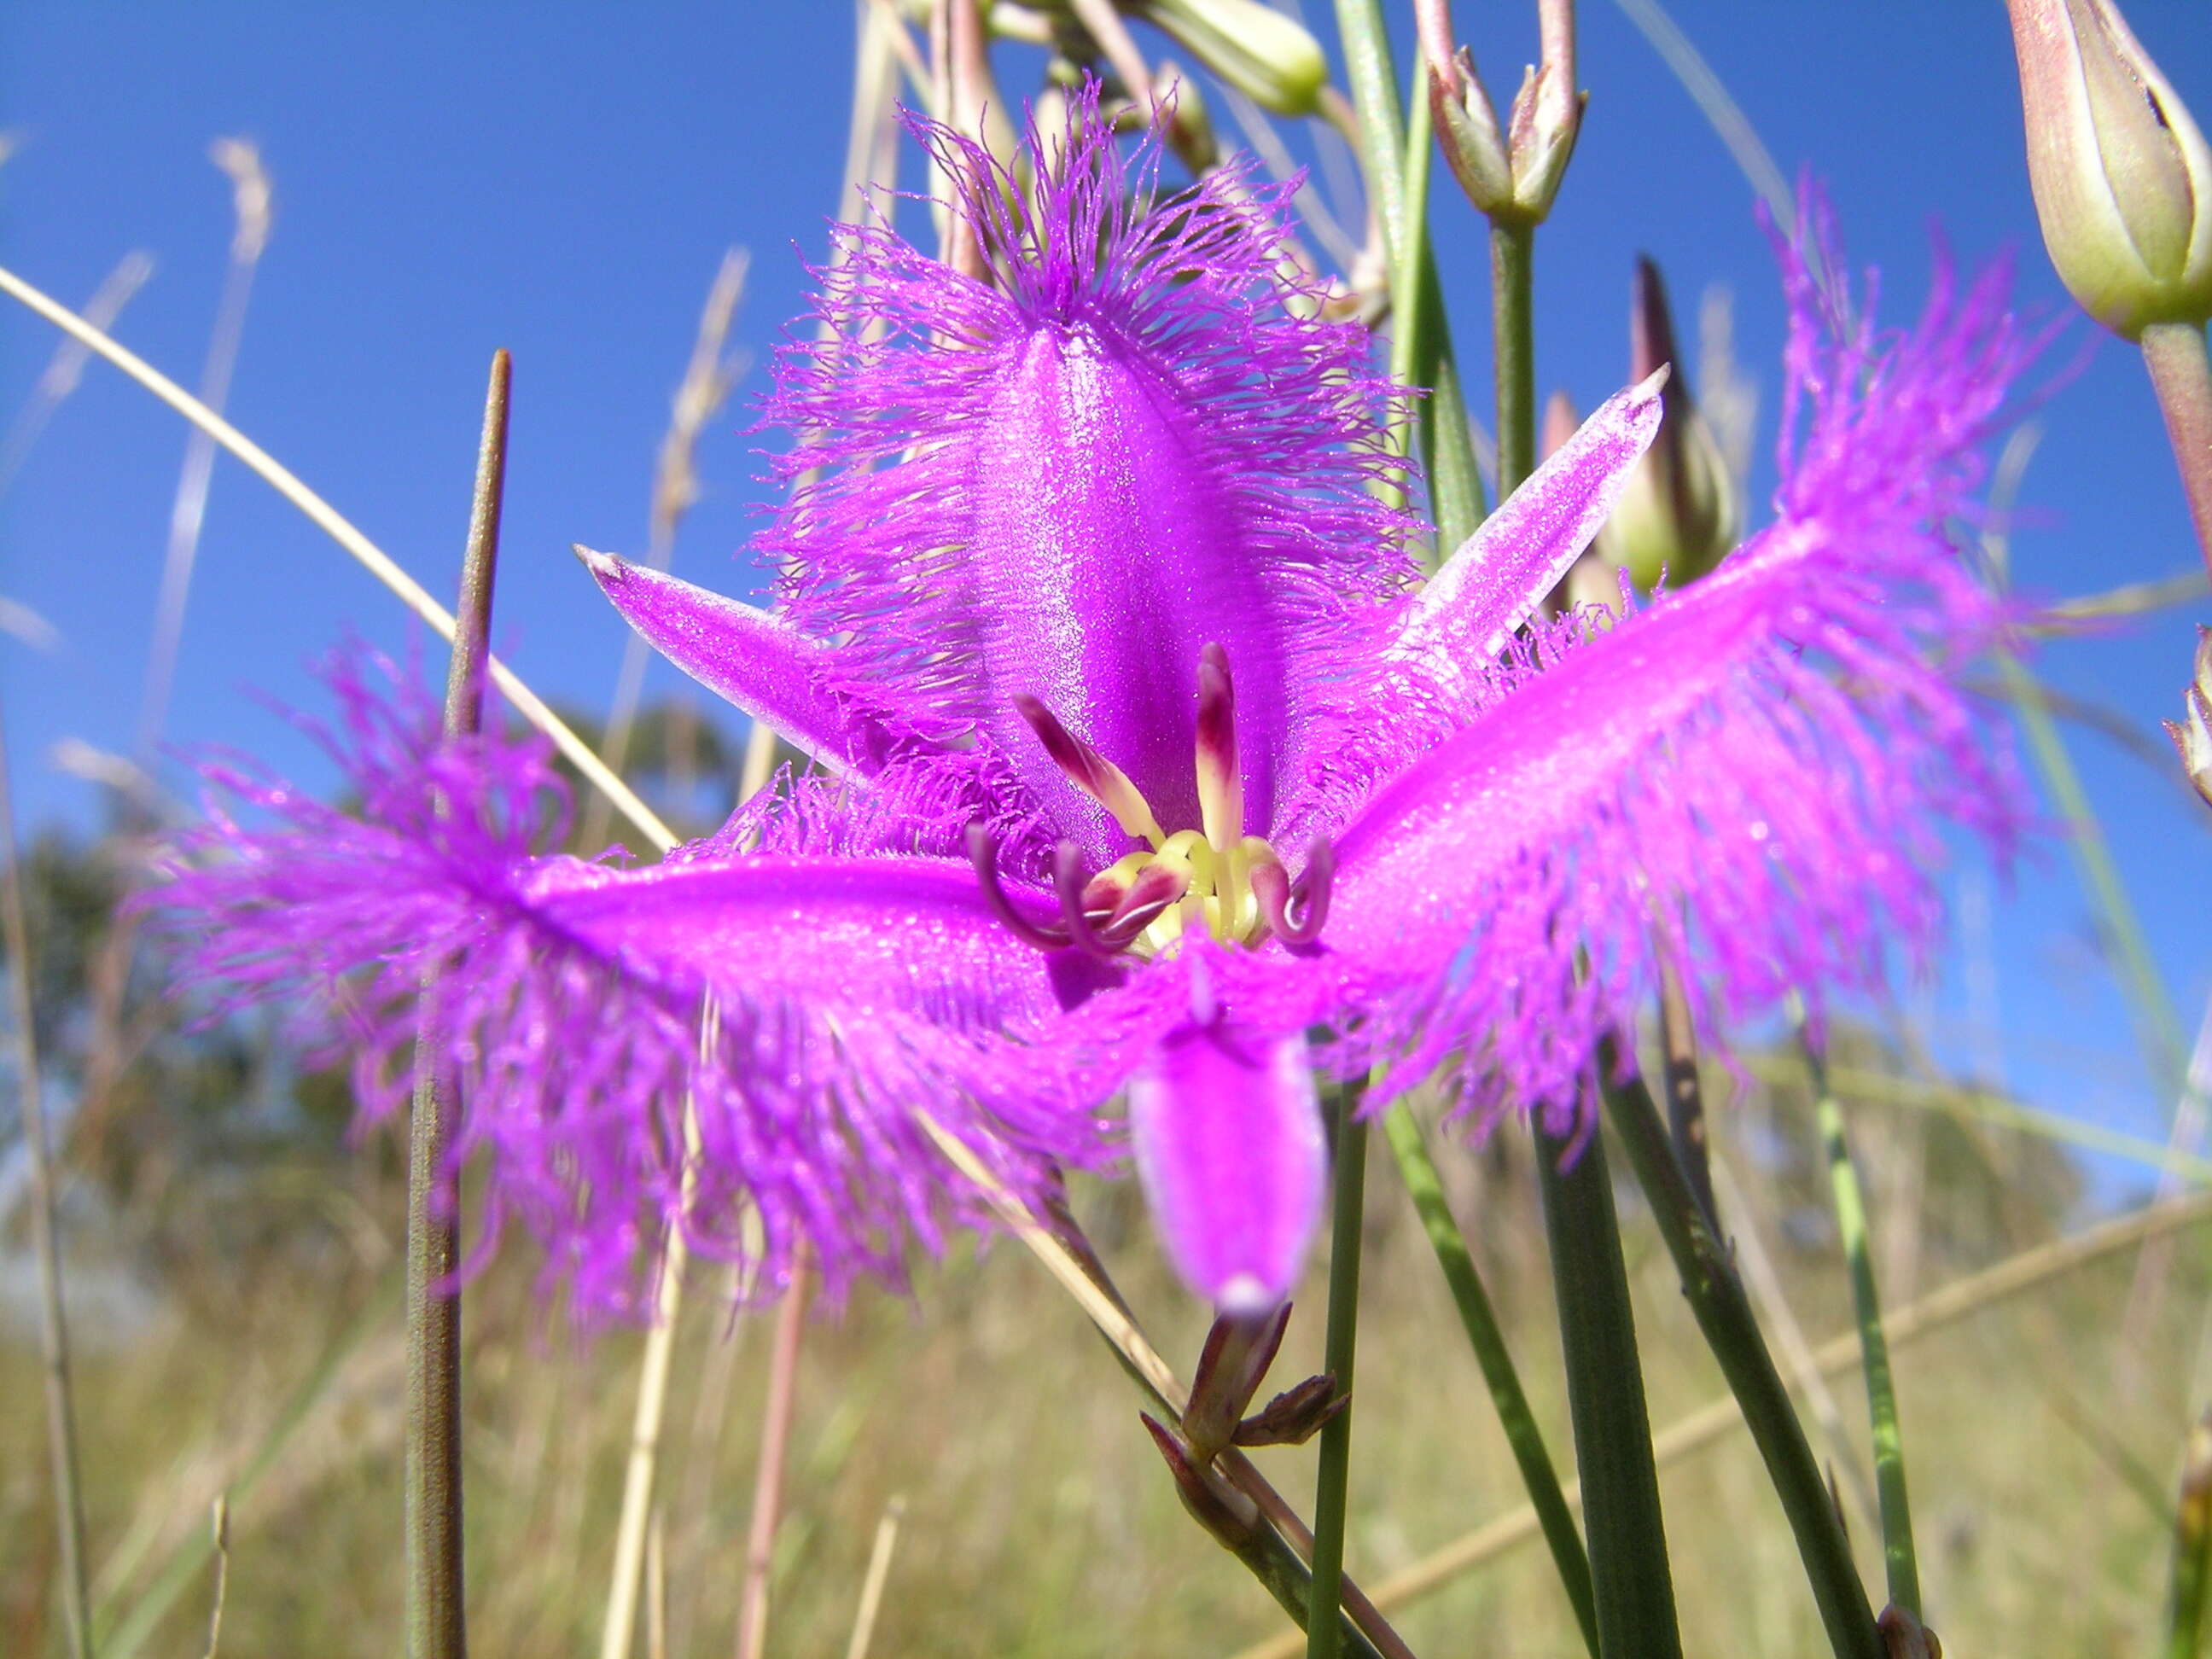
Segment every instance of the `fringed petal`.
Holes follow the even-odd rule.
[[[919,128],[968,185],[958,204],[996,263],[996,287],[961,277],[882,229],[846,228],[842,262],[823,275],[826,343],[787,348],[769,416],[798,439],[782,466],[795,487],[766,544],[788,564],[783,604],[807,635],[841,639],[836,670],[860,692],[878,683],[973,720],[1054,823],[1101,862],[1122,852],[1127,838],[1052,763],[1012,704],[1028,693],[1129,775],[1170,830],[1199,823],[1192,765],[1198,654],[1210,641],[1224,647],[1239,689],[1249,829],[1264,832],[1299,763],[1312,692],[1339,668],[1353,628],[1410,584],[1401,520],[1377,503],[1367,486],[1401,470],[1380,441],[1391,392],[1368,367],[1365,331],[1315,319],[1320,297],[1285,259],[1289,193],[1233,165],[1162,201],[1156,140],[1125,160],[1097,112],[1096,88],[1077,99],[1066,134],[1029,135],[1036,195],[978,149],[940,127]]]
[[[947,1165],[918,1119],[925,1112],[1019,1188],[1036,1182],[1044,1158],[1094,1163],[1103,1148],[1069,1073],[1022,1042],[1098,981],[1097,969],[1022,946],[985,905],[966,865],[915,856],[699,858],[630,871],[527,854],[558,787],[542,743],[440,743],[427,699],[396,714],[342,669],[344,731],[329,744],[368,809],[357,819],[231,768],[213,775],[219,789],[270,820],[247,829],[224,811],[188,837],[150,905],[175,921],[187,972],[213,987],[217,1009],[294,994],[356,1057],[356,1090],[369,1116],[398,1111],[409,1089],[427,973],[441,973],[433,1051],[462,1106],[454,1158],[488,1158],[494,1211],[524,1218],[586,1310],[646,1312],[647,1270],[665,1224],[677,1222],[694,1250],[748,1262],[768,1291],[781,1284],[798,1242],[809,1240],[833,1289],[865,1273],[897,1283],[910,1244],[939,1247],[946,1219],[980,1218],[983,1206]]]
[[[1790,990],[1874,985],[1893,943],[1910,951],[1932,936],[1938,907],[1930,875],[1948,823],[2006,848],[2019,796],[2000,726],[1949,678],[1960,657],[1990,641],[2006,619],[1950,533],[1979,478],[1979,448],[2038,344],[2014,327],[1998,272],[1958,298],[1944,282],[1916,331],[1887,338],[1823,298],[1796,252],[1784,251],[1795,314],[1780,520],[1712,577],[1606,626],[1601,612],[1536,629],[1472,696],[1432,683],[1422,719],[1393,737],[1395,771],[1375,781],[1338,842],[1335,895],[1327,935],[1362,1021],[1335,1062],[1347,1067],[1392,1057],[1401,1085],[1455,1057],[1474,1106],[1540,1105],[1563,1130],[1584,1097],[1600,1038],[1627,1036],[1663,954],[1675,960],[1707,1036]]]

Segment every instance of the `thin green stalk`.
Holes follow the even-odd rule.
[[[1343,1395],[1353,1389],[1366,1152],[1367,1127],[1356,1115],[1364,1088],[1348,1085],[1338,1091],[1334,1126],[1331,1255],[1325,1341],[1325,1366]],[[1349,1406],[1325,1424],[1320,1437],[1311,1565],[1310,1609],[1322,1615],[1308,1619],[1308,1659],[1337,1659],[1341,1650],[1339,1618],[1348,1492],[1352,1410]]]
[[[1536,1156],[1561,1333],[1595,1599],[1599,1653],[1606,1659],[1679,1659],[1681,1653],[1650,1424],[1612,1188],[1601,1141],[1594,1134],[1565,1169],[1571,1142],[1538,1130]]]
[[[421,1046],[409,1137],[407,1237],[406,1549],[408,1650],[413,1659],[462,1659],[466,1651],[463,1563],[459,1298],[449,1282],[459,1260],[458,1220],[447,1170],[453,1106],[433,1059],[437,1045],[428,1040]],[[450,738],[479,731],[505,470],[511,362],[504,349],[492,362],[447,690],[444,730]],[[423,987],[422,1022],[427,1036],[442,1016],[435,971]]]
[[[2212,573],[2212,358],[2208,358],[2205,329],[2195,322],[2154,323],[2145,329],[2139,343],[2165,422],[2208,571]]]
[[[20,1120],[29,1159],[32,1211],[40,1299],[40,1344],[54,1514],[62,1572],[64,1617],[71,1659],[89,1659],[92,1646],[77,1443],[54,1197],[35,1034],[32,969],[4,741],[0,737],[0,901],[16,1037]]]
[[[1794,1534],[1832,1650],[1838,1659],[1886,1659],[1884,1644],[1827,1486],[1764,1340],[1725,1243],[1703,1212],[1675,1158],[1658,1108],[1640,1080],[1607,1088],[1607,1109],[1680,1273],[1686,1296],[1760,1451]]]
[[[1894,1382],[1875,1282],[1864,1196],[1848,1146],[1843,1111],[1829,1083],[1823,1060],[1808,1042],[1802,1048],[1814,1083],[1819,1128],[1825,1144],[1840,1240],[1849,1268],[1865,1375],[1890,1605],[1920,1619],[1922,1606]]]
[[[1407,136],[1401,178],[1407,207],[1401,215],[1401,234],[1394,249],[1389,276],[1394,301],[1390,367],[1393,380],[1401,386],[1415,386],[1424,333],[1432,332],[1431,296],[1419,279],[1419,265],[1431,250],[1428,230],[1429,160],[1432,136],[1427,102],[1420,100],[1415,105]],[[1415,429],[1427,434],[1425,442],[1433,447],[1433,410],[1425,403],[1413,412],[1409,425],[1396,429],[1398,452],[1404,453]]]
[[[2196,1659],[2200,1651],[2208,1591],[2212,1591],[2212,1410],[2194,1425],[2188,1437],[2174,1521],[2174,1545],[2166,1659]]]
[[[1434,254],[1423,235],[1408,259],[1408,207],[1418,202],[1425,213],[1425,176],[1418,191],[1409,187],[1409,160],[1417,154],[1425,175],[1430,152],[1429,113],[1424,96],[1409,124],[1400,94],[1397,74],[1378,0],[1338,0],[1338,15],[1352,99],[1362,134],[1361,158],[1382,233],[1395,309],[1418,313],[1411,326],[1401,313],[1397,325],[1413,349],[1409,371],[1401,382],[1430,388],[1419,421],[1427,464],[1431,506],[1439,528],[1436,555],[1440,561],[1476,529],[1487,512]],[[1394,143],[1396,135],[1411,132],[1418,123],[1419,144]]]
[[[2180,1109],[2186,1087],[2186,1045],[2179,1017],[2152,957],[2134,906],[2120,878],[2100,819],[2066,749],[2041,686],[2013,653],[1999,646],[1993,653],[2027,738],[2038,773],[2065,830],[2083,884],[2098,911],[2106,942],[2116,956],[2121,986],[2129,1003],[2137,1042],[2154,1085]],[[2032,423],[2013,434],[1998,461],[1989,496],[1992,515],[2000,524],[2013,503],[2040,431]],[[2008,579],[2008,537],[1994,528],[1982,537],[1982,545],[2000,584]]]
[[[1493,335],[1497,399],[1498,479],[1500,497],[1510,494],[1534,468],[1537,415],[1533,345],[1533,262],[1534,226],[1492,221],[1492,237]]]
[[[1416,1118],[1401,1100],[1385,1115],[1384,1128],[1403,1180],[1455,1301],[1585,1642],[1593,1656],[1599,1653],[1596,1612],[1588,1554],[1495,1313],[1449,1203]]]
[[[2098,910],[2133,1013],[2139,1043],[2161,1097],[2179,1103],[2185,1087],[2185,1044],[2179,1017],[2151,954],[2136,912],[2120,877],[2101,825],[2035,679],[2012,653],[2000,647],[1994,653],[2038,769],[2065,830],[2081,878]]]

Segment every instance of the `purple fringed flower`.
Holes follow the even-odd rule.
[[[957,1135],[1018,1188],[1111,1154],[1097,1108],[1126,1093],[1132,1147],[1170,1255],[1197,1292],[1232,1310],[1272,1305],[1293,1285],[1320,1208],[1325,1161],[1314,1076],[1383,1068],[1370,1107],[1445,1067],[1479,1124],[1516,1105],[1576,1129],[1603,1040],[1626,1041],[1662,956],[1679,964],[1707,1036],[1788,989],[1873,983],[1889,941],[1928,938],[1941,823],[2006,842],[2010,781],[1996,734],[1946,675],[2002,618],[1946,530],[1978,478],[1976,452],[2032,350],[2005,313],[2002,276],[1938,294],[1915,331],[1886,336],[1824,301],[1796,251],[1782,249],[1793,315],[1778,520],[1713,576],[1684,592],[1544,623],[1530,614],[1601,522],[1660,419],[1657,380],[1616,395],[1423,586],[1374,485],[1400,481],[1382,434],[1398,403],[1356,328],[1328,323],[1284,252],[1289,195],[1234,168],[1162,197],[1149,144],[1127,161],[1081,100],[1068,133],[1031,143],[1033,195],[967,141],[931,126],[995,278],[963,278],[880,229],[849,228],[820,302],[824,342],[784,351],[770,417],[793,430],[789,497],[763,544],[786,570],[769,613],[599,554],[586,562],[618,611],[676,664],[804,749],[821,769],[744,808],[723,832],[643,870],[527,856],[532,792],[551,780],[536,745],[439,746],[425,709],[390,720],[349,679],[343,758],[368,809],[357,820],[238,777],[217,778],[278,817],[275,832],[216,822],[161,902],[191,920],[198,969],[242,998],[316,983],[357,1020],[371,1109],[393,1098],[422,969],[446,962],[456,1000],[431,1039],[463,1078],[462,1150],[489,1148],[495,1194],[545,1237],[589,1302],[622,1304],[658,1227],[672,1221],[700,1248],[761,1256],[773,1285],[805,1237],[836,1285],[864,1270],[896,1279],[906,1243],[978,1208],[919,1120]],[[701,1141],[684,1194],[684,1091]]]

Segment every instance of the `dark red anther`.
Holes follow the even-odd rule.
[[[1074,736],[1039,698],[1027,692],[1018,692],[1011,698],[1018,712],[1032,728],[1052,760],[1073,781],[1095,796],[1105,781],[1101,757],[1086,743]]]
[[[1146,866],[1121,896],[1113,912],[1102,925],[1103,936],[1118,947],[1124,946],[1187,893],[1189,884],[1189,874],[1158,863]]]
[[[1243,833],[1243,798],[1236,732],[1234,690],[1226,651],[1218,643],[1209,642],[1201,648],[1196,672],[1196,779],[1203,833],[1218,851],[1232,847]]]
[[[967,833],[969,852],[986,902],[994,915],[1018,937],[1043,951],[1066,949],[1072,940],[1068,933],[1026,916],[1004,890],[996,862],[997,841],[985,824],[971,823]]]
[[[1324,838],[1314,842],[1304,870],[1293,885],[1280,865],[1268,862],[1254,868],[1250,878],[1255,901],[1269,929],[1286,945],[1308,945],[1318,939],[1328,915],[1334,872],[1334,854],[1332,844]]]

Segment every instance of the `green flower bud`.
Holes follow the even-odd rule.
[[[1155,24],[1224,80],[1271,112],[1295,118],[1313,113],[1328,80],[1328,64],[1319,43],[1298,22],[1257,0],[1121,0],[1121,8]]]
[[[2081,305],[2100,323],[2131,340],[2150,324],[2168,320],[2203,324],[2212,313],[2212,151],[2181,100],[2139,45],[2112,0],[2008,0],[2021,81],[2031,182],[2046,246],[2060,276]]]
[[[1571,0],[1538,0],[1541,63],[1528,67],[1503,131],[1468,49],[1455,46],[1449,0],[1417,0],[1416,21],[1438,142],[1449,167],[1477,210],[1497,222],[1535,225],[1548,216],[1577,140],[1585,99],[1576,88],[1575,29]]]
[[[1663,283],[1656,264],[1647,258],[1638,260],[1632,316],[1631,381],[1640,380],[1667,363],[1674,366],[1662,392],[1662,421],[1654,443],[1631,473],[1615,510],[1598,536],[1596,549],[1611,565],[1626,569],[1638,587],[1649,592],[1664,574],[1670,585],[1678,587],[1712,570],[1733,547],[1741,531],[1741,504],[1735,480],[1711,428],[1698,411],[1678,354]]]

